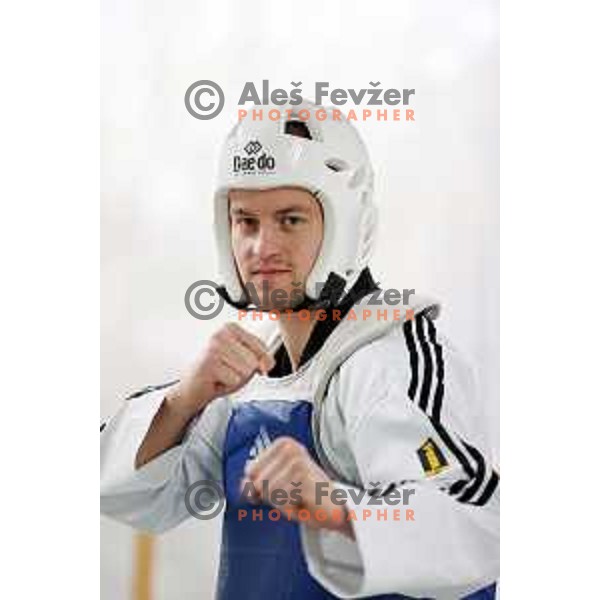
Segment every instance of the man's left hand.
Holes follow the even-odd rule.
[[[305,446],[290,437],[282,437],[278,438],[254,459],[246,464],[242,488],[251,482],[250,489],[257,493],[252,500],[272,505],[293,519],[313,528],[334,530],[353,538],[353,530],[348,520],[345,506],[333,503],[330,494],[334,489],[333,482],[312,458]]]

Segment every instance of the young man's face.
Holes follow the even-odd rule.
[[[229,210],[233,253],[238,271],[244,285],[252,283],[257,293],[261,308],[267,310],[274,308],[283,309],[298,304],[298,289],[304,292],[306,280],[318,256],[323,236],[323,218],[320,204],[311,193],[299,188],[281,187],[268,190],[233,190],[229,192]],[[285,301],[273,297],[273,290],[284,290],[278,293]]]

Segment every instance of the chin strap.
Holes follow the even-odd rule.
[[[243,299],[237,302],[232,299],[224,286],[221,286],[216,288],[217,293],[230,305],[235,308],[239,310],[243,310],[247,309],[250,305],[245,293],[244,294]]]
[[[326,282],[322,289],[318,298],[314,299],[306,297],[297,305],[292,308],[293,312],[298,312],[305,309],[316,310],[321,308],[325,309],[337,306],[343,294],[346,284],[346,280],[334,272],[330,272]],[[245,291],[243,297],[240,301],[234,301],[229,294],[224,286],[216,287],[217,293],[230,305],[239,310],[246,310],[252,306]],[[270,312],[267,309],[263,310],[255,306],[254,310],[262,310],[262,312]]]

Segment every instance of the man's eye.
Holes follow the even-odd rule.
[[[282,218],[282,224],[284,225],[295,226],[303,223],[305,221],[302,217],[294,215],[287,215],[283,217]]]
[[[256,225],[256,219],[249,217],[237,217],[235,220],[236,225],[239,225],[243,227],[252,227]]]

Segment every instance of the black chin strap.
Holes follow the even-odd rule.
[[[235,308],[239,310],[246,310],[250,305],[249,301],[246,298],[245,292],[242,301],[237,302],[232,299],[224,286],[221,286],[216,288],[217,293],[230,305]]]
[[[343,295],[346,284],[346,280],[333,272],[330,272],[326,282],[322,289],[318,298],[314,299],[306,297],[297,305],[291,311],[298,312],[305,309],[312,310],[332,308],[338,304]],[[250,301],[246,292],[244,291],[243,298],[239,301],[234,301],[230,296],[224,286],[216,288],[217,293],[230,305],[239,310],[246,310],[252,306]],[[264,312],[268,312],[272,309],[261,309],[257,307],[253,310]]]

